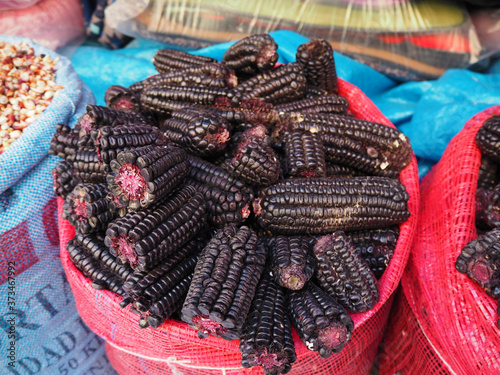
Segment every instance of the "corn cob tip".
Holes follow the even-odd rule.
[[[267,347],[262,354],[258,355],[255,359],[255,364],[258,366],[262,366],[265,374],[267,375],[276,374],[280,373],[277,369],[283,368],[283,366],[288,367],[291,369],[291,365],[286,366],[288,359],[283,352],[275,352],[277,353],[268,352]],[[281,373],[284,373],[288,372],[286,367]]]
[[[115,179],[123,194],[127,196],[130,201],[135,201],[139,200],[143,198],[146,192],[146,182],[143,176],[141,175],[139,167],[131,163],[127,163],[121,166]]]
[[[116,253],[118,257],[124,258],[130,263],[131,267],[136,267],[138,260],[137,255],[130,241],[128,241],[126,237],[120,235],[119,237],[111,241],[111,245],[110,249],[113,249]]]
[[[265,140],[268,135],[268,131],[266,127],[262,125],[256,125],[251,128],[247,130],[242,134],[240,139],[238,141],[239,145],[239,149],[241,149],[244,145],[248,144],[251,140],[256,139],[261,140]]]
[[[257,64],[259,67],[268,65],[275,64],[277,60],[279,57],[276,51],[276,45],[277,44],[273,43],[271,44],[267,44],[261,49],[259,54],[257,58]]]
[[[228,333],[228,328],[224,327],[222,324],[211,319],[208,315],[200,314],[192,317],[190,325],[192,328],[197,329],[199,338],[206,338],[211,335],[218,337],[222,337]]]
[[[281,279],[281,285],[285,285],[287,289],[294,290],[299,290],[303,288],[308,279],[305,274],[302,265],[293,264],[282,272],[280,279]]]
[[[82,137],[86,135],[91,134],[90,133],[92,129],[91,119],[90,114],[86,113],[79,119],[78,123],[80,128],[79,136]]]
[[[349,334],[346,326],[336,322],[332,322],[328,327],[324,328],[319,331],[317,340],[317,344],[319,348],[318,353],[322,358],[326,358],[330,357],[333,352],[337,352],[341,350],[344,346],[348,339]]]

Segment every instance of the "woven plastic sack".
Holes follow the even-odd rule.
[[[72,264],[64,245],[74,235],[74,231],[67,221],[60,219],[61,258],[81,316],[91,329],[107,341],[107,350],[110,361],[118,372],[123,375],[140,374],[221,374],[263,373],[261,368],[243,369],[237,340],[229,341],[212,337],[202,340],[197,337],[196,331],[189,328],[187,324],[170,319],[158,329],[141,329],[138,324],[138,317],[127,309],[120,309],[119,304],[121,298],[108,291],[97,291],[91,287],[91,282],[80,273]],[[402,171],[400,179],[406,187],[410,197],[408,204],[411,216],[407,222],[401,225],[401,232],[393,259],[380,281],[380,300],[373,309],[363,314],[351,315],[356,326],[352,339],[339,354],[334,354],[328,359],[323,359],[315,352],[308,351],[294,332],[294,340],[298,358],[292,369],[291,374],[315,373],[320,374],[368,374],[374,362],[378,346],[382,338],[390,309],[393,294],[398,284],[408,257],[417,219],[419,194],[416,161],[414,157],[411,164]],[[358,88],[339,79],[339,93],[349,100],[352,113],[357,117],[393,126]],[[59,200],[60,212],[62,200]]]
[[[455,262],[463,247],[477,236],[475,225],[475,198],[480,160],[480,152],[475,143],[475,136],[484,121],[494,114],[500,114],[500,106],[494,106],[478,114],[466,123],[462,131],[452,139],[441,160],[422,181],[420,211],[416,233],[407,268],[402,279],[402,294],[395,305],[397,309],[384,342],[380,363],[380,374],[483,374],[500,374],[500,330],[497,326],[496,301],[485,293],[480,286],[464,275],[455,270]]]
[[[0,34],[25,37],[29,38],[38,43],[51,49],[55,50],[70,44],[76,44],[80,42],[84,35],[84,23],[82,7],[80,0],[40,0],[34,5],[23,9],[1,10],[0,15]]]
[[[373,0],[369,1],[355,0],[277,0],[273,1],[253,0],[242,1],[222,0],[200,0],[188,2],[183,0],[116,0],[106,11],[106,17],[110,26],[126,35],[156,40],[187,49],[197,49],[216,43],[240,39],[251,34],[266,33],[276,30],[291,30],[310,38],[321,38],[329,40],[335,50],[358,60],[392,77],[408,80],[436,78],[450,68],[463,68],[477,61],[480,51],[480,45],[470,18],[465,8],[454,3],[441,0]]]
[[[93,96],[87,86],[81,82],[68,60],[48,49],[23,38],[0,36],[0,40],[12,43],[26,42],[33,46],[36,54],[44,54],[61,59],[57,62],[56,83],[65,87],[56,94],[50,104],[37,120],[27,127],[18,139],[0,155],[0,327],[1,331],[0,350],[2,354],[0,374],[27,375],[55,374],[68,375],[89,374],[110,375],[115,373],[106,358],[103,342],[80,319],[59,258],[59,245],[56,198],[53,193],[51,171],[58,162],[58,157],[48,156],[49,144],[58,122],[73,124],[85,111],[85,105],[95,102]]]

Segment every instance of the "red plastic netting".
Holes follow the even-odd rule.
[[[380,359],[380,374],[500,374],[500,330],[496,325],[496,302],[483,291],[480,286],[464,275],[455,270],[455,261],[461,250],[468,242],[477,237],[475,226],[475,197],[480,159],[480,152],[475,143],[475,136],[482,123],[494,114],[500,114],[500,106],[496,106],[479,113],[467,122],[463,130],[452,139],[440,161],[424,179],[421,185],[421,199],[417,230],[407,268],[402,279],[402,290],[397,301]]]
[[[108,291],[99,291],[92,289],[91,284],[72,264],[65,248],[66,243],[74,234],[73,228],[60,217],[61,259],[76,300],[76,304],[82,318],[91,329],[107,341],[107,351],[111,362],[120,374],[215,374],[264,373],[260,368],[245,369],[240,366],[241,358],[237,340],[227,341],[212,337],[201,340],[185,323],[169,320],[156,330],[149,328],[143,329],[139,328],[137,315],[119,307],[121,298]],[[400,227],[400,235],[393,259],[380,281],[380,299],[378,304],[371,310],[363,314],[356,314],[352,316],[355,326],[355,330],[352,339],[340,353],[332,355],[329,359],[323,359],[315,352],[308,351],[294,332],[294,338],[298,360],[293,366],[291,374],[319,373],[324,374],[367,374],[373,365],[378,347],[383,335],[394,293],[401,277],[408,258],[415,230],[418,213],[419,191],[416,159],[414,157],[411,164],[402,171],[400,178],[410,196],[408,206],[411,213],[410,219]],[[390,122],[358,88],[339,79],[339,93],[349,100],[351,112],[357,117],[393,126]],[[62,200],[59,200],[59,216],[61,213]]]

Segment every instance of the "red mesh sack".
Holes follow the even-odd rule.
[[[242,368],[238,340],[228,341],[210,336],[202,340],[197,337],[196,331],[189,328],[187,324],[169,319],[158,329],[140,329],[137,316],[126,309],[120,309],[119,304],[121,298],[108,291],[98,291],[92,288],[90,280],[86,279],[72,264],[65,248],[66,243],[74,234],[73,228],[60,217],[61,258],[81,316],[87,325],[96,333],[107,341],[107,353],[112,364],[120,374],[220,374],[263,373],[262,369],[256,367],[249,369]],[[400,179],[405,186],[410,196],[408,206],[412,217],[400,227],[400,235],[393,258],[380,281],[380,300],[373,309],[365,313],[351,315],[356,326],[351,340],[340,353],[334,354],[328,359],[322,359],[316,352],[308,351],[295,332],[294,337],[297,359],[292,368],[291,374],[317,373],[322,374],[368,374],[374,362],[378,347],[383,336],[395,290],[398,285],[407,261],[416,226],[418,211],[419,193],[416,161],[414,157],[412,163],[401,172]],[[357,117],[393,126],[390,122],[358,88],[339,79],[339,93],[349,100],[351,112]],[[62,200],[58,200],[61,207]]]
[[[380,374],[500,374],[500,330],[496,325],[496,301],[485,293],[480,286],[455,269],[455,262],[463,247],[477,236],[475,225],[475,198],[481,154],[475,143],[476,134],[483,122],[494,114],[500,114],[500,106],[495,106],[478,114],[466,123],[462,131],[452,139],[440,161],[422,181],[420,209],[416,234],[407,268],[402,279],[402,292],[398,296],[380,357]]]

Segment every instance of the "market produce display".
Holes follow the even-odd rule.
[[[476,224],[479,236],[467,244],[462,250],[456,261],[456,269],[480,285],[488,295],[498,300],[500,296],[500,211],[499,193],[500,173],[498,163],[500,159],[500,145],[498,141],[500,136],[500,115],[493,115],[483,123],[482,127],[477,131],[476,142],[482,154],[478,178],[478,188],[476,194]],[[496,322],[500,328],[500,318]],[[496,314],[500,315],[500,306]]]
[[[73,222],[78,235],[66,245],[72,261],[99,288],[109,289],[123,297],[122,307],[138,314],[139,326],[156,328],[177,312],[203,338],[212,335],[230,340],[239,338],[243,367],[262,366],[267,374],[288,373],[296,357],[291,338],[291,322],[307,347],[325,357],[341,350],[350,339],[354,326],[348,312],[367,312],[379,299],[377,278],[388,264],[399,231],[381,233],[382,228],[404,223],[410,216],[407,190],[397,177],[410,162],[412,153],[408,139],[394,128],[350,116],[347,99],[337,96],[337,82],[332,53],[319,40],[304,44],[299,62],[275,67],[277,46],[267,34],[244,39],[229,49],[220,63],[178,52],[159,51],[154,62],[161,73],[126,88],[111,86],[105,99],[110,108],[89,106],[73,130],[60,124],[52,141],[51,152],[65,159],[54,171],[54,191],[65,200],[63,216]],[[376,261],[364,261],[377,250],[359,251],[354,238],[362,236],[356,231],[363,230],[365,242],[374,239],[367,247],[387,246]]]
[[[34,50],[31,46],[25,43],[13,44],[4,41],[0,41],[0,88],[0,154],[18,138],[26,127],[35,121],[50,103],[54,95],[64,87],[55,83],[55,77],[57,58],[53,60],[49,55],[35,55]]]

